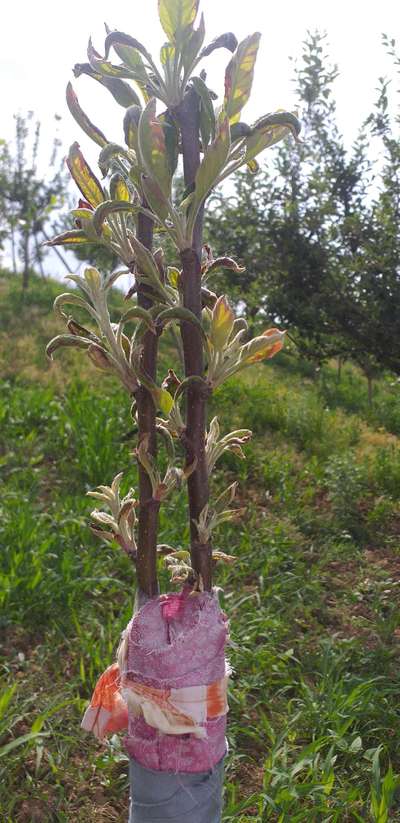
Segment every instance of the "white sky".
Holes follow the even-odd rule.
[[[71,0],[63,3],[46,0],[15,0],[4,5],[2,13],[2,41],[0,55],[0,81],[2,90],[0,136],[9,138],[12,133],[12,114],[17,110],[34,109],[48,134],[54,134],[53,113],[64,115],[60,135],[67,145],[75,139],[81,140],[82,148],[92,143],[81,132],[68,113],[64,99],[66,82],[71,78],[83,108],[111,139],[121,140],[122,108],[115,104],[109,93],[89,78],[73,79],[71,70],[74,62],[85,62],[88,37],[92,35],[96,49],[103,51],[104,33],[103,22],[139,38],[155,56],[165,37],[158,23],[156,0]],[[391,72],[391,60],[385,56],[381,41],[382,31],[393,37],[399,36],[400,13],[397,0],[381,0],[377,3],[364,0],[286,0],[271,2],[258,0],[202,0],[201,7],[205,14],[207,42],[226,30],[232,30],[239,39],[256,30],[262,33],[251,108],[245,110],[243,119],[252,119],[276,108],[293,106],[292,71],[289,55],[299,55],[307,29],[327,30],[332,59],[339,64],[340,76],[336,82],[339,123],[349,143],[360,122],[370,111],[378,76]],[[223,88],[223,69],[229,58],[229,52],[219,50],[208,60],[209,78],[216,92]]]
[[[114,102],[109,92],[87,77],[73,78],[72,67],[76,62],[85,62],[88,37],[92,35],[95,48],[103,53],[104,23],[135,36],[156,56],[165,38],[158,22],[156,0],[70,0],[58,3],[48,0],[14,0],[3,5],[2,14],[2,41],[0,53],[1,114],[0,138],[11,138],[13,134],[13,112],[33,109],[43,125],[43,132],[50,140],[55,134],[54,112],[63,116],[58,132],[66,149],[76,138],[92,166],[96,164],[99,149],[80,130],[65,106],[65,89],[68,79],[72,81],[82,107],[111,141],[122,142],[122,120],[124,110]],[[204,11],[207,32],[206,43],[227,30],[233,31],[239,40],[254,31],[261,31],[262,37],[253,89],[253,100],[242,114],[248,122],[273,109],[294,107],[292,80],[293,68],[288,55],[300,56],[302,42],[308,29],[327,30],[331,60],[339,65],[340,74],[335,87],[339,125],[349,146],[362,120],[371,112],[378,76],[393,74],[391,60],[385,55],[381,40],[382,31],[398,39],[400,18],[397,0],[302,0],[274,0],[201,0],[200,8]],[[229,52],[220,50],[207,60],[209,85],[217,92],[222,91],[224,68],[229,59]]]

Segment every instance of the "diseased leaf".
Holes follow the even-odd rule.
[[[214,39],[208,46],[203,49],[200,56],[202,58],[208,56],[217,49],[221,48],[225,48],[233,53],[237,47],[238,43],[236,36],[232,32],[228,32]]]
[[[194,23],[198,10],[199,0],[158,0],[159,17],[163,29],[171,43],[175,43],[177,38],[189,27]]]
[[[118,104],[125,108],[135,104],[140,106],[140,99],[134,90],[125,81],[115,77],[103,76],[88,63],[74,65],[74,76],[78,77],[83,74],[91,77],[108,89]]]
[[[68,83],[66,93],[67,104],[70,111],[75,120],[85,133],[95,142],[102,147],[106,145],[108,141],[104,134],[93,124],[85,113],[81,108],[77,97],[71,83]]]
[[[166,146],[164,132],[162,124],[156,117],[156,101],[153,97],[147,105],[140,118],[138,135],[140,155],[142,159],[147,172],[153,180],[155,180],[160,187],[166,199],[169,199],[171,191],[171,175],[167,159]]]
[[[238,46],[236,51],[228,65],[225,75],[225,99],[224,104],[230,121],[234,120],[240,113],[249,98],[253,79],[255,63],[261,34],[257,32],[243,40]]]
[[[113,200],[120,201],[131,202],[131,195],[125,180],[123,176],[119,172],[112,175],[110,182],[110,195]]]
[[[92,242],[87,236],[84,231],[76,229],[68,231],[56,236],[50,240],[45,242],[43,245],[49,246],[64,245],[75,245]]]
[[[71,146],[67,160],[67,165],[72,176],[75,182],[85,199],[94,207],[98,205],[104,201],[104,194],[101,185],[85,160],[79,148],[79,144],[76,142]]]
[[[269,359],[282,349],[285,333],[275,328],[272,328],[265,331],[259,336],[254,338],[242,347],[240,355],[240,361],[242,365],[250,365],[258,362],[264,359]]]

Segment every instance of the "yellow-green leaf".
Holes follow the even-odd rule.
[[[254,72],[254,68],[258,50],[261,34],[257,32],[246,38],[239,44],[235,53],[231,59],[226,70],[225,77],[225,100],[224,104],[229,118],[231,122],[236,120],[244,106],[248,100],[250,95]]]
[[[170,283],[173,288],[177,289],[179,288],[180,278],[181,275],[179,269],[178,269],[174,267],[168,267],[167,270],[167,277]]]
[[[199,0],[158,0],[159,17],[162,27],[170,42],[174,43],[181,33],[194,23],[198,10]]]
[[[66,93],[66,98],[68,107],[72,115],[78,124],[87,135],[95,142],[102,147],[106,145],[108,141],[104,134],[93,124],[85,113],[81,108],[77,97],[71,83],[68,83]]]
[[[159,185],[165,197],[169,199],[171,191],[171,178],[167,155],[164,131],[162,124],[156,117],[156,101],[153,97],[147,105],[142,114],[140,119],[138,132],[139,148],[140,154],[147,172],[152,179]]]
[[[220,296],[216,302],[212,312],[212,315],[210,331],[210,338],[211,342],[216,349],[221,351],[227,344],[233,328],[235,316],[225,296]]]
[[[163,414],[169,415],[174,405],[174,400],[170,393],[165,389],[159,389],[157,395],[158,393],[157,400],[158,406]]]
[[[79,144],[76,142],[71,146],[67,160],[67,165],[72,176],[76,184],[86,200],[94,207],[95,207],[104,201],[104,194],[100,183],[85,160],[79,148]]]

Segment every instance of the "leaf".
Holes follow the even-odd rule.
[[[171,43],[175,43],[177,38],[190,26],[194,23],[198,10],[199,0],[158,0],[158,8],[160,21],[163,29]]]
[[[61,306],[66,305],[74,305],[87,311],[93,316],[96,317],[96,312],[83,298],[76,294],[70,293],[62,293],[56,297],[53,304],[53,308],[56,313],[63,318],[67,317],[61,309]]]
[[[122,158],[132,165],[134,158],[134,154],[124,147],[114,143],[108,143],[102,150],[99,155],[98,164],[103,176],[106,176],[113,164],[113,160]]]
[[[115,173],[111,178],[109,183],[110,189],[110,193],[112,200],[126,202],[131,203],[131,195],[124,178],[120,173]]]
[[[101,185],[85,160],[79,148],[79,145],[76,141],[70,148],[67,160],[67,165],[72,176],[75,182],[85,199],[94,207],[98,205],[104,201],[104,194]]]
[[[128,66],[134,70],[142,73],[143,79],[147,79],[147,74],[145,70],[143,62],[140,58],[138,60],[138,55],[142,54],[147,60],[150,55],[142,43],[131,36],[123,32],[116,30],[108,33],[105,42],[105,59],[108,58],[112,46],[118,55]]]
[[[155,333],[155,326],[150,313],[145,309],[139,306],[134,306],[126,311],[121,317],[118,325],[122,329],[125,324],[130,321],[139,319],[144,322],[149,330],[153,333]]]
[[[212,344],[218,351],[222,351],[228,343],[233,327],[235,316],[225,296],[221,296],[217,300],[213,309],[210,330],[210,340]]]
[[[240,114],[250,95],[254,72],[254,68],[261,34],[257,32],[243,40],[238,46],[236,51],[228,65],[225,75],[225,99],[224,103],[228,117],[231,120]]]
[[[209,90],[203,80],[199,77],[192,77],[191,82],[193,87],[200,98],[201,103],[200,112],[200,125],[203,150],[206,149],[210,139],[214,139],[216,126],[214,109],[213,104]]]
[[[130,68],[123,65],[114,65],[101,56],[94,48],[91,39],[89,40],[87,52],[89,63],[93,70],[103,76],[114,78],[132,78],[132,71]]]
[[[175,267],[168,267],[167,270],[167,277],[169,282],[173,288],[178,289],[179,287],[181,274],[180,270]]]
[[[49,246],[64,245],[75,245],[92,242],[86,235],[83,230],[71,230],[56,236],[50,240],[45,242],[43,245]]]
[[[141,182],[144,195],[151,209],[159,218],[164,223],[168,218],[170,210],[168,201],[165,197],[158,183],[151,178],[143,175],[141,177]]]
[[[128,107],[123,121],[124,135],[126,144],[137,153],[138,149],[138,131],[139,123],[142,112],[141,106],[133,105]]]
[[[159,282],[159,271],[153,256],[149,251],[136,237],[132,235],[131,239],[136,261],[139,271],[139,277],[141,272],[148,275],[154,281],[156,278]]]
[[[200,321],[192,311],[180,306],[175,306],[164,310],[157,316],[157,324],[165,324],[171,321],[180,322],[190,322],[197,328],[203,338],[206,336]]]
[[[231,125],[231,143],[233,143],[248,136],[252,134],[252,128],[247,124],[243,122],[237,122]]]
[[[23,735],[13,740],[0,748],[0,758],[6,756],[11,751],[19,746],[32,741],[40,737],[40,738],[45,737],[50,735],[50,732],[40,732],[36,733],[32,732],[25,735]]]
[[[267,115],[259,120],[252,128],[252,134],[246,140],[246,153],[244,157],[244,162],[250,165],[251,160],[255,157],[262,151],[280,141],[290,133],[292,133],[296,140],[301,129],[300,123],[295,115],[290,112],[278,112]]]
[[[236,36],[232,32],[228,32],[221,35],[216,38],[206,47],[202,50],[200,57],[202,58],[208,56],[217,49],[221,48],[225,48],[233,53],[237,47],[238,43]]]
[[[243,365],[250,365],[265,359],[270,359],[283,348],[283,339],[286,333],[274,328],[267,330],[257,337],[253,339],[242,347],[240,355],[240,363]]]
[[[193,29],[183,38],[182,49],[182,61],[184,69],[186,75],[189,75],[191,70],[196,63],[196,59],[204,42],[205,34],[205,29],[204,16],[202,13],[199,25],[197,29]]]
[[[221,113],[218,126],[218,130],[215,139],[211,144],[205,153],[202,161],[196,173],[194,198],[190,208],[190,220],[193,225],[198,210],[212,188],[225,165],[229,155],[230,144],[229,123],[228,118],[225,113]]]
[[[164,389],[157,389],[156,393],[153,393],[154,398],[158,406],[162,413],[168,416],[170,413],[174,405],[174,399],[168,391]]]
[[[179,139],[179,133],[174,121],[168,110],[159,117],[163,127],[168,164],[171,177],[172,177],[176,170],[179,158],[179,147],[178,143]]]
[[[118,104],[125,108],[135,104],[140,106],[140,99],[133,89],[123,80],[113,77],[104,77],[99,72],[95,71],[89,63],[83,64],[75,64],[73,72],[75,77],[79,77],[82,73],[91,77],[108,89]]]
[[[91,343],[87,350],[87,353],[90,359],[96,367],[103,371],[109,371],[113,369],[114,365],[113,360],[105,349],[93,343]]]
[[[142,114],[140,119],[138,133],[139,146],[140,154],[147,172],[158,184],[167,200],[169,199],[171,191],[171,176],[167,158],[166,145],[163,127],[160,121],[156,117],[156,101],[153,97],[147,105]]]
[[[73,347],[87,349],[91,342],[90,340],[71,334],[64,334],[62,335],[58,335],[49,342],[46,348],[46,354],[49,359],[53,359],[52,355],[58,348],[65,347]]]
[[[111,214],[118,213],[125,213],[136,214],[141,211],[140,207],[136,206],[125,200],[118,201],[114,200],[109,200],[104,202],[97,207],[94,213],[92,222],[95,230],[99,236],[101,233],[103,224]]]
[[[210,272],[223,268],[231,270],[237,273],[241,273],[245,271],[245,267],[239,265],[236,261],[231,258],[227,257],[217,257],[207,266],[206,271],[207,277]]]
[[[81,108],[77,97],[71,83],[68,83],[66,93],[66,99],[69,110],[77,123],[88,136],[95,142],[102,147],[106,145],[108,141],[104,134],[93,124],[85,113]]]

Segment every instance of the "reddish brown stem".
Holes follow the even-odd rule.
[[[139,490],[138,545],[136,565],[139,592],[150,598],[158,594],[157,566],[156,562],[159,502],[153,499],[151,482],[147,472],[139,462]],[[143,437],[148,436],[148,450],[155,459],[157,453],[156,420],[156,411],[152,396],[145,387],[141,386],[135,394],[138,413],[138,434],[139,442]],[[142,368],[154,381],[156,378],[156,368],[158,344],[158,337],[151,332],[147,332],[144,336],[141,363]],[[139,215],[138,222],[138,238],[147,248],[151,250],[153,234],[153,222],[144,215]],[[150,308],[153,302],[148,290],[139,283],[137,291],[138,305],[146,309]]]
[[[188,487],[191,539],[191,555],[192,565],[196,572],[201,574],[205,590],[212,590],[212,558],[211,542],[201,543],[198,538],[198,533],[195,523],[209,498],[209,488],[205,449],[206,421],[206,396],[200,383],[194,383],[188,388],[186,408],[186,428],[184,442],[188,465],[196,459],[196,467],[188,480]],[[185,183],[187,187],[193,185],[200,160],[199,123],[199,105],[197,96],[192,89],[186,95],[176,113],[179,121],[181,132]],[[202,213],[196,221],[192,248],[185,249],[181,254],[183,271],[182,276],[184,306],[201,320],[201,279]],[[182,323],[181,330],[184,352],[185,376],[204,375],[203,346],[200,332],[191,323]]]

